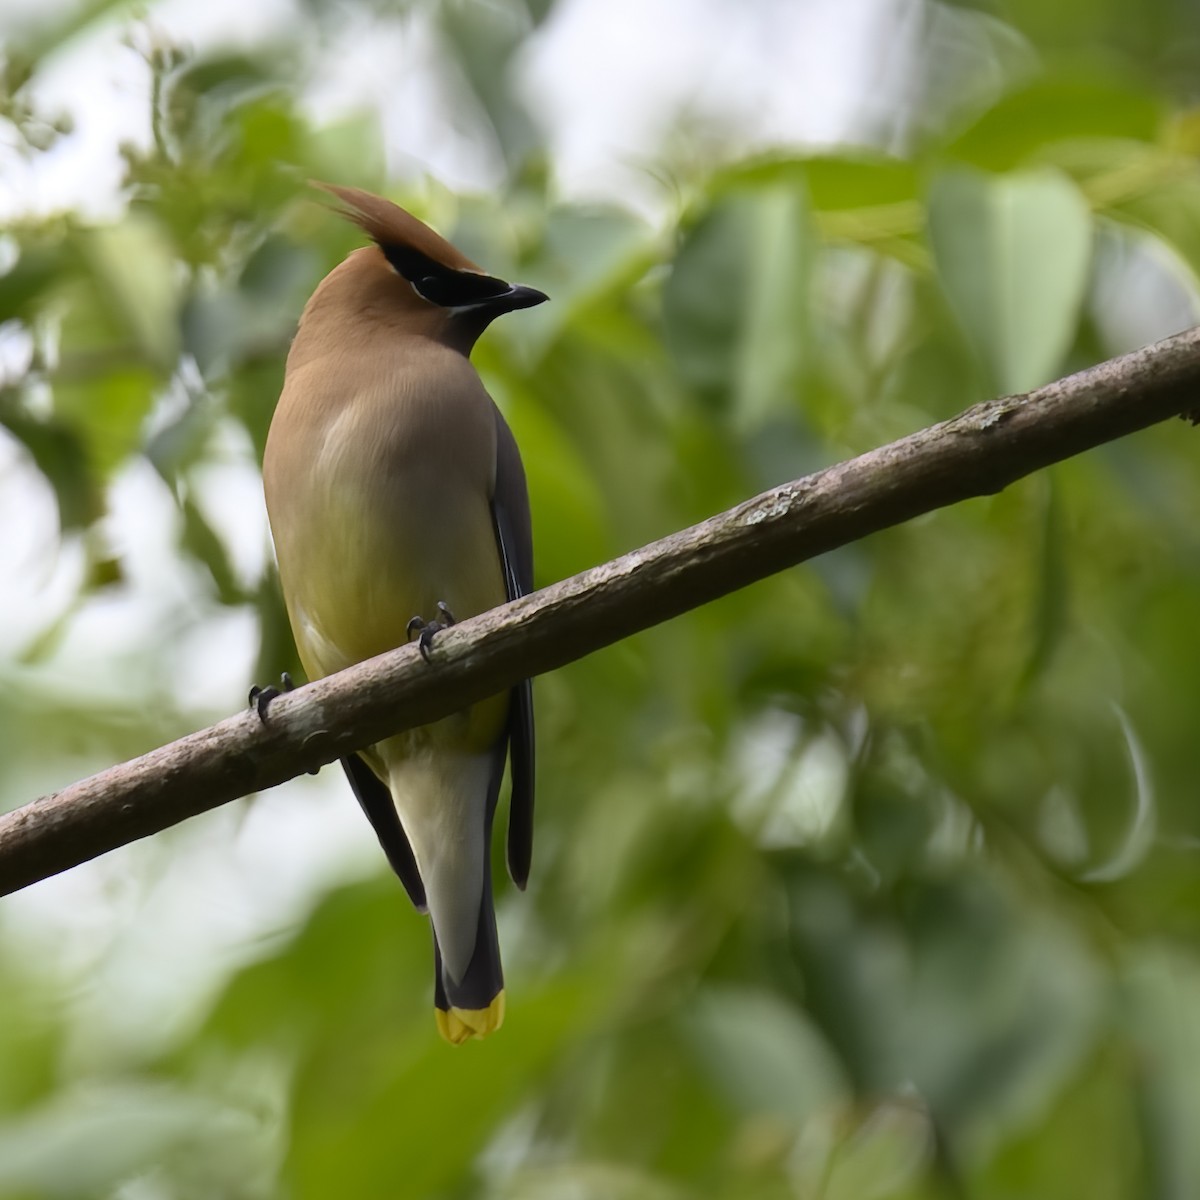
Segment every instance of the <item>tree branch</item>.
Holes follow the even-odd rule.
[[[956,501],[996,492],[1031,472],[1175,415],[1200,409],[1200,333],[1198,328],[1023,395],[996,399],[871,452],[766,492],[710,519],[493,611],[462,622],[438,636],[431,666],[409,645],[275,699],[265,726],[249,711],[0,816],[0,895],[17,889],[249,793],[262,790],[407,728],[435,720],[530,676],[544,672],[836,547]]]

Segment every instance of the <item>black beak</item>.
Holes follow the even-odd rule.
[[[523,285],[512,285],[508,292],[503,294],[496,299],[497,306],[509,311],[533,307],[547,301],[549,297],[544,293],[536,289]]]

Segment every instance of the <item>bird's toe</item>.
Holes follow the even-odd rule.
[[[426,662],[430,662],[430,653],[435,635],[456,624],[456,619],[445,601],[438,601],[436,606],[441,619],[429,621],[419,615],[412,616],[406,626],[406,637],[411,640],[415,632],[418,636],[418,648]]]
[[[256,710],[261,722],[265,724],[267,720],[267,713],[270,703],[282,693],[291,691],[295,686],[288,672],[282,672],[280,679],[280,687],[269,685],[265,688],[255,685],[250,689],[248,702],[250,707]]]

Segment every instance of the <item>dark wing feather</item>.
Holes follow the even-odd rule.
[[[393,870],[400,879],[415,907],[421,912],[427,908],[425,891],[411,847],[401,824],[387,787],[358,755],[351,755],[340,760],[355,795],[372,826]]]
[[[492,504],[492,514],[505,580],[507,599],[512,600],[533,591],[532,527],[525,476],[515,439],[498,408],[495,412],[497,431],[496,483]],[[506,858],[509,874],[516,886],[523,890],[528,880],[532,856],[534,797],[534,725],[531,681],[525,680],[515,686],[511,695],[508,736],[511,759],[511,794]]]

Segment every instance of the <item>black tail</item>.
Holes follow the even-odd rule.
[[[454,982],[445,968],[435,932],[434,937],[435,963],[435,1015],[439,1031],[446,1040],[458,1045],[470,1038],[483,1038],[500,1028],[504,1017],[504,986],[492,890],[491,852],[484,852],[484,872],[474,950],[461,980]],[[485,847],[490,848],[493,821],[500,782],[504,769],[506,740],[498,747],[486,817]]]
[[[475,948],[463,978],[456,983],[445,969],[435,933],[435,1014],[439,1030],[444,1038],[456,1045],[472,1037],[482,1038],[500,1028],[504,1015],[503,978],[494,910],[489,867],[485,874]]]

